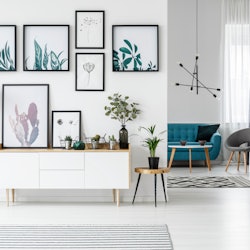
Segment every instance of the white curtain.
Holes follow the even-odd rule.
[[[224,141],[233,131],[243,128],[249,127],[250,98],[250,31],[249,0],[222,0],[222,38],[223,66],[222,71],[223,78],[222,80],[223,84],[222,113],[221,130]],[[228,156],[226,150],[223,155],[225,160]]]

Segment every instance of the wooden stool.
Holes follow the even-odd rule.
[[[165,200],[165,202],[167,202],[167,198],[166,195],[164,179],[163,175],[164,173],[168,173],[170,170],[169,168],[165,168],[151,169],[144,167],[137,167],[139,168],[135,168],[135,172],[139,174],[135,191],[133,199],[132,204],[134,204],[134,202],[136,195],[140,180],[141,176],[141,174],[154,174],[154,182],[155,200],[155,208],[157,205],[157,200],[156,202],[157,192],[157,174],[161,174],[161,176],[163,188]]]

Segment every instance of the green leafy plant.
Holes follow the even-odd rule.
[[[115,50],[113,50],[113,69],[116,71],[125,71],[131,63],[133,66],[133,71],[139,71],[143,70],[142,66],[141,55],[138,50],[138,46],[136,44],[132,44],[129,40],[125,39],[123,40],[125,44],[124,46],[119,48],[119,52]],[[147,71],[151,71],[156,70],[156,65],[154,65],[150,60],[150,62],[145,70]],[[121,55],[120,57],[119,53],[120,51]]]
[[[148,147],[148,148],[150,152],[150,157],[155,157],[156,149],[159,143],[159,142],[163,141],[163,139],[158,137],[166,132],[166,130],[165,130],[161,132],[156,136],[155,135],[155,131],[156,125],[152,125],[148,128],[140,126],[138,130],[140,131],[144,130],[149,137],[145,138],[143,141],[143,146]]]
[[[96,134],[98,135],[96,135],[90,139],[92,140],[90,141],[94,141],[99,142],[100,139],[100,135]]]
[[[8,44],[8,40],[5,44],[5,47],[1,50],[0,51],[0,71],[11,71],[15,70],[14,63],[14,62],[10,55],[10,48]]]
[[[55,70],[62,70],[62,66],[68,59],[65,58],[61,60],[59,58],[63,52],[62,50],[58,55],[53,51],[51,50],[48,54],[47,43],[44,48],[44,54],[41,47],[37,41],[35,40],[34,39],[35,58],[33,69],[34,70],[50,70],[48,69]],[[29,57],[25,59],[25,69],[29,70],[28,69],[27,63],[29,59]]]
[[[63,140],[68,141],[72,141],[72,137],[70,136],[65,136],[65,139]]]
[[[114,96],[108,96],[108,100],[110,101],[110,106],[105,106],[104,108],[106,112],[105,115],[107,116],[111,116],[111,119],[118,120],[123,125],[125,125],[127,121],[131,121],[137,118],[138,114],[142,112],[137,108],[139,104],[134,102],[130,102],[129,100],[129,96],[127,96],[123,97],[120,93],[116,93],[112,95]]]
[[[115,139],[114,135],[110,136],[109,137],[109,141],[116,141],[116,139]]]

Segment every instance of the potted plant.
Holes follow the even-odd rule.
[[[71,147],[72,141],[72,137],[70,136],[65,136],[65,140],[64,138],[65,144],[65,149],[70,149]]]
[[[158,169],[159,157],[156,157],[156,150],[159,143],[160,142],[164,139],[158,137],[167,131],[165,130],[161,132],[156,136],[155,135],[155,131],[156,125],[152,125],[148,128],[144,127],[139,127],[139,131],[143,130],[146,131],[146,132],[149,137],[148,137],[143,140],[143,146],[148,147],[150,153],[150,157],[148,157],[149,164],[149,168],[152,169]]]
[[[98,134],[96,135],[95,136],[91,138],[92,148],[93,149],[98,149],[99,142],[100,138],[100,135]]]
[[[116,93],[112,95],[114,96],[108,96],[108,100],[110,101],[110,106],[105,106],[104,108],[106,112],[105,115],[107,116],[111,116],[111,119],[117,120],[122,123],[121,124],[122,128],[119,132],[119,138],[120,148],[128,148],[128,132],[126,128],[126,122],[131,121],[137,118],[137,115],[141,112],[138,108],[139,103],[131,102],[129,100],[129,96],[127,96],[123,97],[120,93]]]
[[[109,147],[111,150],[115,149],[116,142],[117,142],[114,136],[114,135],[110,136],[109,137]]]

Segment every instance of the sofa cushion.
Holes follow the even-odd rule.
[[[220,125],[221,124],[213,124],[215,125],[210,125],[198,126],[198,131],[196,139],[196,141],[203,140],[210,141],[210,140],[212,136],[218,129]]]

